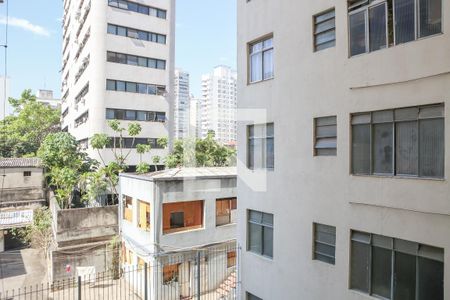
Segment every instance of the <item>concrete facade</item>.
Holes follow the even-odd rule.
[[[210,130],[214,131],[216,140],[225,144],[233,144],[236,140],[236,83],[237,77],[236,72],[229,67],[225,66],[218,66],[209,74],[202,75],[202,82],[200,111],[201,135],[204,139]]]
[[[445,133],[445,177],[437,180],[396,176],[358,176],[351,173],[351,114],[421,105],[444,103],[445,127],[447,132],[450,125],[449,71],[450,21],[449,1],[443,1],[442,16],[443,33],[349,58],[348,9],[346,1],[253,1],[238,1],[238,112],[254,112],[240,118],[238,129],[238,196],[240,200],[238,211],[238,243],[243,249],[240,270],[242,284],[241,297],[245,300],[245,293],[249,292],[265,300],[276,299],[336,299],[349,300],[376,299],[366,294],[350,289],[350,260],[351,230],[355,230],[408,240],[444,249],[444,299],[450,299],[450,212],[449,189],[450,160],[449,135]],[[247,125],[274,122],[275,166],[273,170],[250,170],[246,166],[248,152]],[[266,258],[245,250],[248,245],[247,227],[247,213],[249,209],[270,213],[274,215],[273,258]],[[272,33],[274,46],[274,79],[251,84],[248,80],[248,44]],[[337,116],[337,156],[314,156],[314,117]],[[336,226],[336,240],[335,265],[327,264],[313,259],[313,222]],[[336,46],[321,51],[313,52],[313,15],[335,8]],[[264,188],[254,188],[257,179]]]
[[[169,286],[162,284],[162,267],[155,267],[179,260],[182,256],[180,271],[188,274],[195,273],[192,253],[199,249],[212,250],[207,263],[213,265],[217,269],[211,269],[210,273],[202,275],[208,283],[202,287],[202,292],[211,292],[210,288],[216,289],[235,269],[227,269],[226,249],[236,250],[235,243],[235,235],[236,225],[234,221],[235,210],[231,210],[232,220],[228,225],[216,226],[216,199],[231,198],[236,197],[236,179],[235,168],[189,168],[187,169],[171,169],[146,175],[120,174],[120,225],[125,249],[131,252],[133,258],[127,263],[131,265],[139,264],[139,260],[147,263],[152,266],[151,279],[152,284],[149,288],[154,298],[159,294],[171,295],[171,299],[179,299],[184,287],[180,284]],[[203,200],[202,225],[195,228],[189,228],[180,231],[167,233],[163,227],[164,205]],[[150,228],[146,230],[139,228],[139,202],[144,202],[150,204]],[[126,220],[124,213],[124,202],[126,197],[132,200],[132,221]],[[189,280],[190,290],[195,290],[194,282]],[[201,268],[207,268],[206,264]]]
[[[140,1],[139,12],[134,10],[138,8],[136,2],[120,1],[73,1],[64,1],[62,68],[62,128],[74,135],[91,156],[98,159],[97,155],[90,146],[88,141],[94,133],[104,133],[113,137],[113,132],[107,124],[108,119],[119,119],[125,129],[130,122],[138,122],[143,128],[138,138],[160,138],[169,136],[171,118],[169,114],[169,108],[173,94],[174,48],[175,1],[150,0]],[[106,80],[112,80],[130,83],[126,91],[108,89]],[[139,163],[139,156],[134,149],[126,163],[133,166]],[[149,84],[155,89],[151,92],[150,85],[144,94],[131,83]],[[106,163],[114,159],[111,151],[105,149],[102,153]],[[167,151],[163,149],[153,149],[150,156],[165,156]],[[115,25],[116,34],[108,33],[108,24]],[[156,35],[165,36],[165,43],[156,41]],[[156,112],[166,115],[158,119],[153,117]],[[107,51],[120,54],[120,58],[109,55]],[[133,114],[137,112],[135,116],[126,116],[125,110]],[[140,30],[142,34],[138,35],[134,29]],[[156,94],[156,86],[162,87]],[[156,60],[162,64],[156,67]],[[137,116],[139,112],[146,117]]]

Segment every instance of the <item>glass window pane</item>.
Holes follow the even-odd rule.
[[[318,24],[315,27],[315,33],[321,33],[329,30],[335,28],[335,18],[333,18]],[[334,29],[332,32],[334,33]]]
[[[143,111],[138,111],[137,114],[137,120],[140,121],[146,121],[147,113]]]
[[[147,67],[147,58],[142,57],[138,57],[138,65],[143,67]]]
[[[125,113],[125,119],[128,120],[136,120],[136,111],[132,111],[128,110]]]
[[[384,297],[389,299],[391,295],[391,288],[392,258],[392,250],[389,250],[377,247],[372,247],[372,293],[379,296]]]
[[[260,298],[252,294],[247,292],[247,295],[246,300],[262,300],[262,298]]]
[[[157,38],[157,42],[162,44],[166,44],[166,36],[164,35],[158,35]]]
[[[249,213],[249,220],[253,221],[254,222],[261,223],[262,221],[262,217],[263,213],[262,212],[250,210]]]
[[[127,36],[131,38],[138,38],[138,31],[134,29],[128,29],[127,32]]]
[[[418,300],[429,300],[427,299],[444,300],[444,264],[445,263],[420,257],[418,259],[418,276],[419,274],[418,283]]]
[[[137,57],[133,55],[127,55],[127,64],[132,65],[136,65],[138,64]]]
[[[415,39],[415,0],[394,0],[395,28],[395,36],[396,44],[399,44],[411,41]]]
[[[369,281],[370,249],[370,245],[364,244],[358,242],[352,241],[351,248],[351,277],[350,288],[368,293],[369,289]]]
[[[138,10],[138,5],[135,3],[128,2],[128,10],[135,12],[139,11]]]
[[[374,124],[373,127],[373,173],[378,174],[393,174],[393,124],[389,123],[384,124]]]
[[[147,84],[147,94],[156,95],[156,86],[154,85],[149,84],[148,86]]]
[[[419,144],[420,149],[419,166],[420,166],[419,175],[426,177],[435,177],[440,178],[444,177],[444,158],[445,152],[444,143],[445,139],[444,134],[444,119],[427,119],[419,121],[420,139]]]
[[[115,119],[121,120],[125,119],[125,111],[123,110],[115,110]]]
[[[394,278],[394,299],[403,299],[408,300],[410,299],[415,300],[416,278],[416,257],[405,253],[396,252],[395,255]]]
[[[248,250],[259,254],[263,253],[262,252],[262,226],[251,223],[248,223],[249,227],[249,234],[248,243],[249,241]]]
[[[252,54],[250,57],[250,82],[262,81],[262,53],[258,53],[256,54]]]
[[[111,90],[112,91],[116,90],[116,85],[114,84],[116,84],[115,80],[107,80],[107,90]]]
[[[263,61],[264,79],[269,79],[274,77],[274,73],[273,56],[273,49],[262,52],[264,53],[263,54]]]
[[[117,35],[122,36],[127,36],[127,29],[124,27],[118,26],[117,29]]]
[[[442,0],[419,0],[419,16],[420,32],[419,30],[420,37],[424,37],[439,33],[441,33],[441,26],[442,4]]]
[[[266,141],[266,167],[270,169],[273,169],[274,167],[274,138],[267,138]]]
[[[266,225],[273,226],[273,214],[263,213],[262,219],[262,223]]]
[[[156,68],[157,64],[155,59],[148,59],[148,67],[152,68]]]
[[[148,15],[149,13],[149,8],[147,6],[139,5],[138,9],[139,13],[145,14]]]
[[[333,257],[335,256],[335,248],[336,247],[332,246],[318,242],[316,242],[315,245],[315,251],[320,254]]]
[[[106,109],[106,118],[109,119],[114,119],[114,110],[112,109]]]
[[[370,51],[375,51],[381,49],[386,48],[386,4],[382,4],[369,9],[369,39]]]
[[[349,19],[350,25],[350,55],[352,56],[364,53],[366,52],[366,39],[365,12],[361,12],[350,15]]]
[[[136,83],[128,82],[126,84],[126,90],[127,92],[131,92],[136,93],[137,91],[137,85]]]
[[[126,91],[126,83],[123,81],[117,81],[117,91]]]
[[[263,50],[262,49],[263,43],[261,42],[257,42],[259,43],[256,43],[250,46],[250,53],[255,53],[255,52]]]
[[[163,69],[163,71],[166,67],[166,62],[163,60],[158,60],[157,63],[157,68],[159,69]]]
[[[158,10],[157,13],[157,17],[159,18],[166,19],[166,11],[160,10]]]
[[[115,25],[109,24],[108,23],[107,32],[110,34],[116,34],[117,28]]]
[[[121,54],[117,53],[116,58],[117,56],[117,62],[124,64],[128,63],[127,62],[127,55],[123,54]]]
[[[332,41],[336,40],[335,39],[335,32],[333,29],[332,31],[328,31],[323,33],[317,34],[315,37],[315,44],[318,45]]]
[[[138,86],[138,93],[145,94],[147,93],[147,85],[145,84],[139,83]]]
[[[144,31],[138,31],[138,38],[141,40],[148,40],[148,33]]]
[[[270,257],[273,257],[273,228],[268,227],[264,227],[263,230],[263,251],[263,255]]]
[[[110,62],[117,62],[116,55],[114,52],[109,52],[108,50],[107,55],[107,61]]]
[[[396,173],[402,175],[418,175],[418,121],[412,121],[410,122],[404,122],[396,123]]]
[[[352,128],[352,174],[370,174],[370,125],[363,124],[365,125],[353,125]]]

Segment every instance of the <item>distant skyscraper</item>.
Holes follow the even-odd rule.
[[[0,120],[1,120],[6,116],[10,115],[13,113],[13,109],[9,103],[8,99],[10,95],[10,78],[6,77],[6,94],[5,91],[5,77],[0,77]]]
[[[192,95],[191,96],[190,100],[189,123],[189,136],[191,137],[200,138],[201,136],[201,106],[200,108],[201,102],[201,98],[197,98]]]
[[[104,133],[111,137],[113,133],[106,122],[116,118],[126,128],[130,122],[139,122],[143,131],[135,138],[125,135],[124,142],[126,148],[136,148],[136,144],[150,143],[152,147],[150,156],[166,156],[167,150],[157,145],[157,139],[171,135],[172,129],[169,114],[169,106],[173,96],[175,0],[162,1],[156,0],[130,1],[126,0],[116,1],[76,1],[64,0],[62,67],[62,129],[72,133],[91,157],[98,158],[96,153],[90,146],[89,139],[96,133]],[[126,163],[132,166],[137,165],[140,161],[137,151],[133,149]],[[101,152],[107,163],[115,159],[111,150],[107,149]],[[108,147],[115,146],[111,142]]]
[[[173,122],[173,128],[174,132],[173,135],[175,139],[181,139],[187,137],[189,134],[189,111],[190,103],[189,80],[189,73],[176,68],[175,72],[174,85],[174,103],[173,107],[174,111]]]
[[[236,88],[237,74],[230,67],[224,66],[218,66],[209,74],[202,76],[202,94],[200,107],[201,113],[201,135],[203,138],[207,136],[208,131],[214,131],[216,140],[224,144],[234,144],[236,140]]]

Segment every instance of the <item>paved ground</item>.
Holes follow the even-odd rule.
[[[47,282],[47,266],[42,251],[33,249],[24,249],[22,250],[17,250],[1,252],[0,255],[0,293],[4,294],[5,291],[16,290],[25,286],[35,286],[44,282]]]

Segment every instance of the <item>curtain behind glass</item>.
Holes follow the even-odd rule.
[[[427,119],[423,120],[420,120],[420,156],[419,160],[420,170],[420,176],[427,177],[436,177],[440,178],[444,177],[444,157],[445,153],[444,142],[445,139],[444,134],[444,119]]]
[[[252,82],[261,81],[262,79],[262,52],[254,54],[251,55],[250,66],[251,77],[250,80]]]
[[[413,121],[409,122],[404,122],[396,123],[396,173],[400,175],[418,175],[418,125],[417,121]]]
[[[375,51],[381,49],[386,48],[386,42],[387,38],[386,33],[386,4],[382,4],[369,9],[369,39],[370,51]]]
[[[441,32],[441,28],[442,0],[419,0],[419,7],[420,29],[420,37],[424,37],[439,33]]]
[[[406,43],[415,39],[415,0],[394,0],[395,27],[395,36],[396,44]]]
[[[373,127],[373,173],[380,174],[393,174],[393,127],[392,123],[383,123],[381,124],[374,124]]]
[[[267,79],[273,78],[274,74],[273,65],[273,49],[271,49],[263,52],[263,68],[264,72],[263,77],[264,80]]]

